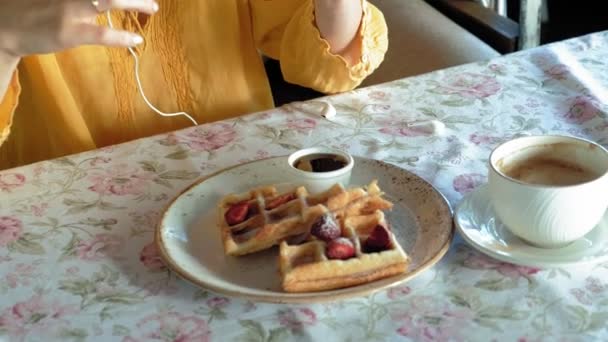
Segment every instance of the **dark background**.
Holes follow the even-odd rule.
[[[608,30],[608,1],[604,0],[548,0],[547,3],[549,17],[549,21],[542,24],[541,35],[541,42],[544,44],[558,41],[583,35],[594,32]],[[513,20],[518,21],[519,13],[519,1],[508,0],[508,16]]]

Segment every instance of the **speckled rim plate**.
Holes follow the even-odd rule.
[[[239,165],[221,171],[198,181],[186,189],[171,202],[164,212],[157,228],[155,238],[162,258],[169,268],[185,279],[196,285],[225,295],[257,301],[283,303],[306,303],[331,301],[366,295],[411,279],[437,263],[447,252],[454,235],[452,211],[446,198],[430,184],[413,173],[381,161],[356,157],[351,179],[351,185],[366,185],[373,179],[377,179],[380,186],[386,193],[386,197],[395,204],[393,210],[387,213],[387,217],[399,242],[412,260],[407,272],[400,275],[353,287],[328,291],[294,294],[281,291],[278,270],[278,247],[261,252],[238,258],[225,255],[216,223],[216,210],[219,199],[226,194],[243,192],[254,186],[266,184],[291,184],[285,171],[287,157],[276,157]]]

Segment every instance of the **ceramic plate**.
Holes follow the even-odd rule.
[[[225,256],[216,219],[217,204],[220,198],[230,193],[241,193],[253,187],[268,184],[289,184],[290,180],[286,178],[287,157],[277,157],[240,165],[212,175],[196,183],[187,189],[172,202],[165,211],[156,233],[156,240],[164,260],[169,267],[182,277],[197,285],[223,294],[257,301],[303,303],[327,301],[363,295],[410,279],[439,261],[448,249],[453,236],[453,225],[451,209],[443,196],[428,183],[414,174],[392,165],[370,159],[356,158],[351,180],[352,185],[367,185],[373,178],[377,179],[380,186],[386,193],[386,197],[395,204],[394,209],[387,213],[387,218],[399,242],[412,260],[407,273],[358,286],[329,291],[295,294],[282,292],[278,270],[278,247],[242,257]]]
[[[608,213],[600,224],[585,236],[564,247],[551,249],[536,247],[525,242],[514,235],[495,216],[488,194],[488,186],[481,186],[462,200],[456,209],[455,222],[461,236],[471,245],[478,250],[499,260],[515,264],[534,267],[561,267],[602,262],[608,260]]]

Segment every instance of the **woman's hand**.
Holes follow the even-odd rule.
[[[100,0],[96,1],[86,0],[2,0],[0,4],[0,54],[4,54],[4,60],[12,58],[18,59],[26,55],[50,53],[82,45],[96,45],[129,47],[143,42],[142,37],[134,33],[116,30],[100,26],[95,23],[95,18],[99,13],[109,9],[137,11],[152,14],[158,10],[158,4],[153,0]]]

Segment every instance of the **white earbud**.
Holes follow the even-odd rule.
[[[425,132],[431,134],[435,134],[442,135],[444,132],[446,127],[444,123],[438,120],[424,120],[426,121],[421,121],[410,123],[406,126],[409,128],[416,128],[417,130]]]

